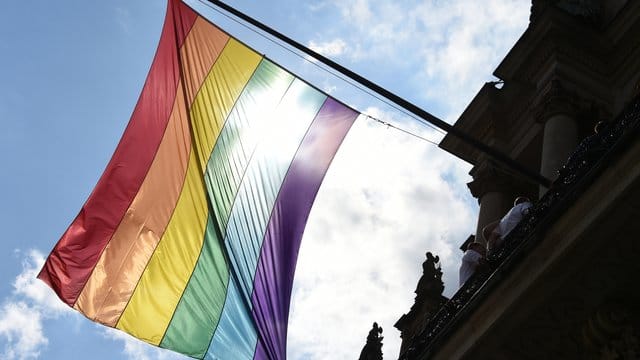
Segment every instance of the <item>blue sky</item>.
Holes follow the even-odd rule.
[[[115,0],[100,2],[46,2],[8,1],[0,14],[0,165],[0,222],[4,252],[0,253],[0,358],[14,359],[31,358],[54,359],[82,358],[107,359],[179,358],[97,325],[61,305],[48,289],[34,278],[42,262],[87,198],[114,150],[136,102],[154,54],[164,16],[166,1]],[[300,254],[293,294],[288,353],[291,359],[357,358],[373,320],[384,326],[386,359],[398,356],[399,334],[391,326],[411,306],[425,251],[430,250],[441,255],[448,295],[454,292],[460,255],[457,247],[475,228],[476,204],[466,189],[469,165],[429,144],[369,120],[356,123],[332,165],[313,207]],[[491,72],[526,27],[530,3],[520,0],[403,1],[355,0],[285,1],[268,2],[228,1],[234,6],[452,123],[484,82],[492,80]],[[325,91],[365,113],[437,141],[441,136],[400,112],[319,69],[315,64],[294,55],[194,1],[187,1],[232,34]]]

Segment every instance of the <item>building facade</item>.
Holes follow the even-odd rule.
[[[516,195],[525,195],[535,200],[532,211],[505,240],[505,246],[489,257],[489,269],[475,275],[450,299],[434,296],[428,304],[417,302],[396,324],[402,335],[401,359],[631,359],[640,358],[640,292],[635,285],[640,266],[640,138],[638,130],[640,121],[640,0],[532,0],[530,25],[494,72],[499,81],[485,84],[455,123],[455,127],[496,148],[521,164],[554,182],[548,188],[512,171],[451,135],[441,142],[440,147],[473,165],[469,189],[480,205],[476,233],[466,241],[484,242],[481,231],[486,224],[501,218],[509,209]],[[594,133],[594,126],[600,122],[599,132]]]

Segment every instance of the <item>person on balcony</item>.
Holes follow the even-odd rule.
[[[482,233],[487,245],[487,252],[490,254],[501,246],[504,240],[504,239],[523,218],[528,212],[532,205],[530,199],[524,196],[519,196],[514,200],[514,204],[513,206],[502,219],[493,222],[484,227]]]
[[[594,127],[593,133],[582,140],[578,145],[573,153],[569,157],[564,165],[558,171],[558,177],[552,182],[551,189],[557,188],[560,184],[561,180],[566,176],[566,173],[570,172],[572,167],[581,167],[587,163],[585,159],[591,162],[594,155],[598,156],[607,150],[606,141],[605,143],[603,134],[608,128],[610,124],[604,121],[598,121]]]
[[[459,286],[462,287],[467,280],[477,271],[483,266],[485,265],[486,248],[483,244],[475,242],[470,242],[463,256],[459,271]]]

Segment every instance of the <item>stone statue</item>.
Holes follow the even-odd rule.
[[[422,332],[428,324],[430,317],[435,314],[446,302],[448,298],[442,295],[444,288],[444,284],[442,280],[442,271],[440,265],[438,256],[434,256],[431,252],[426,252],[426,260],[422,263],[423,272],[415,291],[416,296],[415,301],[408,313],[403,315],[394,325],[401,333],[402,343],[400,353],[402,354],[408,349],[414,338]]]
[[[359,360],[383,360],[382,347],[382,343],[383,337],[381,336],[382,332],[382,327],[378,326],[377,322],[373,322],[373,326],[368,335],[366,343],[362,350],[360,355]]]
[[[415,291],[416,295],[416,303],[421,302],[423,299],[431,297],[439,297],[442,293],[444,289],[444,284],[442,280],[442,271],[439,262],[439,257],[427,251],[426,256],[426,260],[422,263],[423,273],[419,281]]]

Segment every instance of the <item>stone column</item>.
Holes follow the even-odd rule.
[[[557,114],[551,116],[545,121],[544,126],[541,165],[541,174],[546,177],[552,180],[556,178],[558,171],[566,162],[569,156],[575,151],[578,141],[578,133],[577,124],[574,118],[566,114]]]
[[[549,82],[539,102],[536,116],[538,121],[544,124],[543,137],[541,155],[541,165],[540,170],[541,174],[551,180],[555,180],[558,174],[558,170],[565,164],[568,158],[575,150],[578,143],[578,128],[576,120],[576,114],[579,106],[577,97],[566,90],[558,79],[554,79]],[[548,189],[540,185],[539,195],[542,196]]]
[[[492,191],[486,193],[480,197],[479,202],[480,206],[476,231],[476,242],[486,243],[481,230],[488,224],[503,217],[509,209],[513,201],[512,196],[504,192],[496,191]]]

